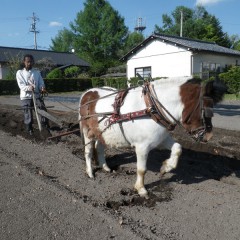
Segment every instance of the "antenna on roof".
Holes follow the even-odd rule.
[[[134,27],[135,31],[139,32],[137,33],[142,33],[144,29],[145,30],[146,29],[146,25],[144,23],[143,25],[143,20],[140,16],[137,20],[135,28]]]
[[[36,34],[40,32],[36,30],[36,22],[39,21],[39,18],[37,17],[36,16],[34,12],[33,11],[33,16],[28,18],[28,19],[32,19],[32,23],[31,24],[30,29],[29,31],[34,33],[34,49],[37,49],[37,41]]]

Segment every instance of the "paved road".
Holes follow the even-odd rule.
[[[231,130],[235,130],[240,131],[240,101],[233,101],[231,102],[224,102],[217,104],[214,110],[213,125],[219,128],[222,128]]]
[[[219,104],[214,108],[214,112],[213,125],[216,127],[231,130],[235,130],[240,131],[240,101],[226,101]],[[66,94],[61,94],[57,95],[52,95],[44,99],[47,106],[54,106],[54,110],[68,111],[73,110],[77,110],[78,108],[78,100],[80,95],[76,94],[70,94],[72,95]],[[0,96],[0,103],[3,104],[7,104],[19,106],[20,104],[19,97],[17,96]]]

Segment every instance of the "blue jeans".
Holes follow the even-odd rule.
[[[24,122],[28,131],[32,130],[33,118],[33,112],[34,106],[33,99],[24,99],[26,100],[21,100],[21,104],[23,108],[24,114]],[[42,110],[43,110],[47,111],[44,103],[43,99],[39,98],[36,98],[36,107]],[[41,124],[44,126],[48,127],[48,119],[44,118],[46,117],[41,116]]]

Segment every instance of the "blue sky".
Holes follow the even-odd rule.
[[[77,13],[83,9],[83,0],[1,0],[0,29],[0,46],[13,47],[30,48],[34,48],[34,38],[33,33],[29,32],[33,11],[39,19],[36,24],[36,27],[39,32],[37,35],[37,41],[38,49],[48,49],[51,44],[51,39],[55,37],[59,30],[63,29],[64,27],[69,28],[69,23],[75,19]],[[144,35],[149,36],[154,30],[155,23],[160,26],[162,25],[162,14],[170,14],[178,6],[182,5],[193,9],[198,4],[203,4],[209,13],[214,15],[219,19],[224,32],[226,32],[230,35],[236,34],[240,36],[240,19],[239,14],[240,4],[240,0],[109,0],[109,2],[119,13],[125,19],[125,23],[128,27],[130,31],[133,31],[136,24],[137,18],[141,17],[146,25]]]

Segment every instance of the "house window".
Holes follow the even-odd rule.
[[[211,76],[215,76],[217,72],[218,73],[219,73],[221,69],[221,65],[217,63],[202,62],[201,73],[202,80],[203,79],[207,79],[211,77]]]
[[[149,78],[149,75],[151,75],[151,67],[143,67],[141,68],[135,68],[135,76],[136,78],[138,73],[139,74],[145,79]]]

